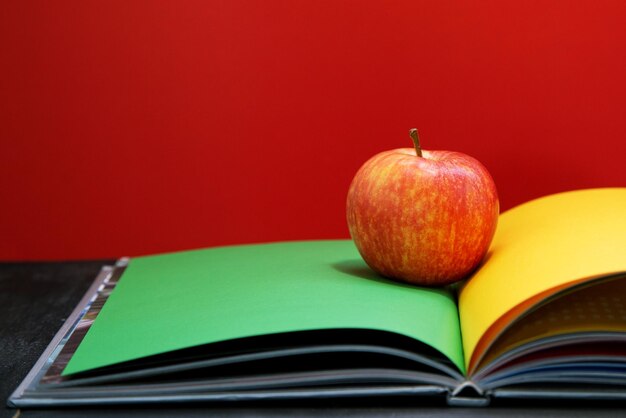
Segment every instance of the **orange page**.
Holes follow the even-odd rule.
[[[526,203],[501,214],[496,234],[484,264],[462,288],[459,295],[459,307],[466,365],[470,371],[483,352],[475,352],[478,345],[484,351],[502,329],[496,330],[490,328],[501,328],[534,303],[560,289],[582,280],[626,271],[626,188],[606,188],[574,191],[547,196]]]

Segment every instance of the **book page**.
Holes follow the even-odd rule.
[[[626,188],[607,188],[566,192],[534,200],[507,211],[501,215],[496,233],[484,264],[462,288],[459,294],[459,305],[465,360],[470,372],[477,360],[507,324],[534,304],[575,283],[604,275],[626,271]]]
[[[387,280],[373,273],[362,260],[351,240],[314,241],[225,247],[133,258],[105,305],[64,371],[65,375],[175,350],[231,339],[286,332],[325,329],[372,329],[392,332],[411,337],[431,346],[445,355],[463,372],[463,365],[458,312],[453,293],[445,289],[427,289]]]
[[[522,345],[542,339],[563,335],[597,332],[626,332],[626,277],[604,280],[577,288],[560,295],[556,295],[554,299],[541,306],[522,318],[500,336],[477,367],[480,369],[483,364],[488,364],[503,354]]]

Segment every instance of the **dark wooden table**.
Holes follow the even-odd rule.
[[[89,286],[102,265],[113,260],[49,263],[0,263],[0,395],[4,402],[26,375]],[[626,416],[626,405],[613,403],[532,403],[498,404],[485,408],[450,408],[438,403],[426,403],[422,400],[373,399],[354,401],[331,401],[300,403],[223,404],[145,407],[36,409],[19,411],[8,408],[0,409],[0,417],[75,417],[149,416],[153,417],[250,416],[336,417],[341,416],[375,417],[380,416],[407,417],[460,417],[465,416],[488,417],[502,416],[511,417],[603,417]]]

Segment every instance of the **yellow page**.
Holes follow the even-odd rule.
[[[482,337],[494,338],[496,334],[487,332],[501,318],[529,299],[549,296],[552,289],[558,289],[580,280],[618,272],[626,272],[626,187],[582,190],[551,195],[525,203],[502,214],[490,249],[484,264],[462,288],[459,295],[459,307],[466,365],[469,371],[482,353],[473,353],[480,342],[481,350],[492,341],[481,341]]]

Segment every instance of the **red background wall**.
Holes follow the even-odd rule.
[[[475,156],[489,168],[498,186],[503,210],[534,197],[564,190],[602,186],[626,186],[626,1],[521,2],[357,1],[224,1],[1,2],[0,14],[0,259],[60,259],[122,256],[236,243],[297,239],[348,237],[344,211],[346,190],[355,171],[369,156],[386,149],[409,146],[408,128],[419,127],[424,148],[458,150]]]

